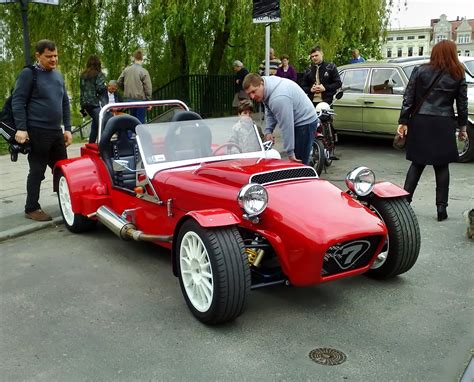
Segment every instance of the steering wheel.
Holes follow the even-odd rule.
[[[214,156],[223,148],[228,147],[232,147],[236,148],[239,152],[240,153],[244,152],[243,151],[241,147],[237,144],[232,142],[228,142],[223,144],[222,144],[217,147],[212,153],[213,157]]]

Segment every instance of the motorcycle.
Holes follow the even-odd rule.
[[[331,166],[333,160],[338,159],[335,154],[335,145],[337,141],[337,135],[334,130],[332,122],[333,122],[334,111],[328,103],[324,102],[320,102],[316,107],[316,113],[319,119],[318,125],[316,130],[311,152],[309,165],[313,167],[320,176],[323,170],[326,172],[327,167]],[[339,92],[335,95],[336,99],[340,99],[344,93]]]

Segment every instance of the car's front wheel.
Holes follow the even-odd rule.
[[[179,232],[177,244],[178,272],[181,289],[187,304],[193,315],[202,322],[208,324],[218,324],[234,320],[242,313],[250,287],[250,271],[241,236],[235,227],[214,228],[210,229],[201,227],[195,220],[189,220],[183,224]]]
[[[464,163],[469,161],[474,160],[474,129],[473,125],[468,122],[467,129],[467,133],[468,137],[466,141],[461,141],[457,140],[459,157],[459,161]],[[459,129],[457,133],[459,133]]]
[[[415,214],[411,207],[405,198],[394,198],[386,199],[374,198],[370,203],[370,207],[384,222],[388,231],[386,242],[380,254],[379,254],[366,275],[378,279],[385,279],[393,277],[408,271],[415,263],[419,254],[421,239],[418,222]]]
[[[72,207],[71,197],[66,177],[62,174],[61,174],[58,185],[58,199],[62,216],[64,223],[68,230],[74,233],[78,233],[88,231],[95,227],[97,221],[90,219],[85,216],[79,214],[75,214]]]

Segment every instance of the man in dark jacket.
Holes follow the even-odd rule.
[[[27,196],[25,208],[25,217],[37,221],[47,221],[53,219],[40,208],[39,200],[41,183],[47,166],[53,168],[56,162],[67,158],[66,147],[72,143],[69,99],[65,87],[64,80],[61,74],[55,70],[58,62],[58,55],[55,44],[48,40],[41,40],[37,43],[35,55],[38,62],[33,66],[37,74],[35,87],[32,87],[33,75],[31,70],[26,68],[20,73],[14,89],[12,101],[12,108],[17,130],[15,138],[18,143],[25,143],[28,139],[31,144],[31,151],[28,156],[29,170],[27,181]],[[61,123],[63,121],[65,131],[62,130]]]
[[[310,58],[312,62],[310,67],[304,75],[302,85],[303,90],[304,90],[313,103],[315,105],[322,101],[331,104],[335,94],[342,84],[337,68],[335,64],[323,61],[323,52],[319,46],[316,46],[311,49]]]
[[[234,80],[234,97],[232,105],[236,110],[239,105],[239,102],[244,99],[249,99],[242,87],[242,84],[245,77],[249,72],[244,66],[242,62],[236,59],[233,63],[233,70],[235,71]]]

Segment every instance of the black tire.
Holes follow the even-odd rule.
[[[228,227],[207,229],[202,227],[194,220],[189,220],[183,224],[179,232],[176,248],[179,280],[182,292],[186,302],[193,315],[203,323],[212,325],[228,322],[237,318],[243,311],[251,285],[250,270],[242,239],[236,227]]]
[[[324,146],[321,140],[316,138],[313,141],[310,157],[309,165],[313,167],[319,176],[322,172],[325,164],[326,156],[325,158]]]
[[[466,141],[460,142],[462,141],[458,141],[458,147],[459,157],[458,161],[464,163],[474,160],[474,129],[473,125],[468,122],[467,129],[467,133],[468,137]]]
[[[61,173],[58,185],[58,200],[63,220],[66,227],[69,231],[75,233],[79,233],[89,231],[93,229],[98,221],[90,219],[83,215],[75,214],[72,210],[71,199],[66,177]]]
[[[387,244],[366,275],[376,279],[388,279],[408,271],[416,262],[419,254],[421,239],[418,222],[415,213],[405,198],[400,198],[380,199],[375,197],[370,203],[370,207],[381,217],[388,229],[388,242]],[[385,260],[382,256],[385,255]]]

